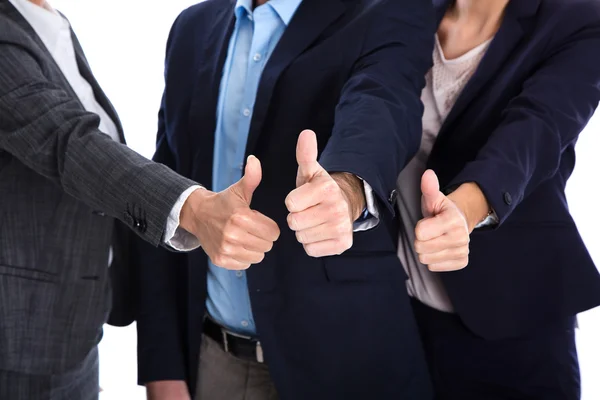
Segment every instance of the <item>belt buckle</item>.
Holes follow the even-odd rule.
[[[264,357],[262,347],[260,341],[257,341],[256,344],[256,361],[259,363],[264,363]]]
[[[229,349],[228,336],[226,331],[224,330],[226,329],[221,328],[221,330],[223,341],[223,347],[225,352],[228,353],[229,353]]]
[[[244,339],[251,339],[247,337],[230,333],[223,328],[221,328],[221,332],[223,341],[223,348],[226,353],[230,353],[229,348],[228,336],[230,335],[237,336]],[[261,364],[264,363],[264,356],[262,347],[261,343],[257,339],[256,344],[256,361]]]

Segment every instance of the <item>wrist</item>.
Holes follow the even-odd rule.
[[[202,187],[191,193],[181,208],[179,222],[179,226],[188,232],[195,232],[195,226],[202,214],[201,207],[206,201],[209,196],[213,193]]]
[[[364,185],[361,179],[350,173],[333,173],[331,175],[340,188],[348,204],[351,218],[353,222],[359,219],[363,213],[366,206],[366,199],[364,191]]]
[[[448,198],[456,204],[463,214],[466,220],[468,226],[469,232],[472,232],[478,224],[488,216],[490,211],[490,206],[485,196],[478,185],[472,182],[469,182],[461,185],[453,192],[448,195]]]

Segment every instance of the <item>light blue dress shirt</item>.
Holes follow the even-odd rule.
[[[258,87],[263,70],[268,60],[302,0],[271,0],[253,10],[253,0],[238,0],[235,7],[236,24],[230,41],[221,82],[217,113],[213,171],[213,191],[220,192],[239,180],[243,174],[244,156]],[[252,313],[245,271],[232,271],[217,267],[209,261],[207,310],[210,316],[220,325],[233,332],[244,335],[256,336],[256,329]]]

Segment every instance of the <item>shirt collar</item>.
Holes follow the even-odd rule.
[[[270,0],[265,4],[271,6],[275,11],[281,19],[286,26],[289,25],[290,22],[297,9],[302,2],[302,0]],[[252,15],[253,9],[253,0],[237,0],[235,7],[236,15],[239,19],[240,13],[243,9],[248,15]]]
[[[58,12],[53,9],[50,10],[36,5],[27,0],[9,0],[31,26],[51,53],[53,52],[62,30],[68,27],[68,23]]]

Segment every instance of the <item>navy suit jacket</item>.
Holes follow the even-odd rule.
[[[262,73],[246,151],[262,160],[263,179],[253,198],[252,207],[278,222],[282,235],[263,262],[248,269],[248,283],[254,316],[272,376],[282,399],[393,398],[403,393],[406,379],[416,381],[412,369],[424,368],[405,288],[405,273],[396,256],[397,225],[393,220],[396,178],[403,167],[420,147],[422,108],[420,98],[426,71],[430,68],[436,19],[431,3],[421,0],[303,0]],[[217,97],[228,43],[234,23],[234,0],[208,0],[183,12],[173,26],[168,45],[165,70],[166,86],[161,109],[156,160],[211,188]],[[175,254],[145,246],[140,251],[142,262],[140,278],[140,308],[138,317],[140,382],[174,379],[187,381],[193,393],[195,387],[206,294],[207,256],[201,249],[190,254]],[[297,168],[295,149],[299,133],[306,128],[316,131],[320,147],[320,162],[329,172],[344,171],[360,176],[373,187],[381,214],[381,222],[375,229],[355,234],[353,248],[341,256],[317,259],[308,257],[287,225],[285,198],[295,187]],[[427,398],[428,384],[425,378],[408,398]]]
[[[450,190],[465,182],[477,182],[501,221],[497,229],[476,231],[471,236],[469,267],[461,271],[441,275],[458,315],[475,334],[491,339],[521,335],[553,319],[571,316],[600,304],[600,277],[569,212],[565,194],[565,185],[575,166],[575,145],[579,134],[592,116],[600,98],[600,3],[593,0],[513,0],[508,5],[503,23],[475,74],[465,88],[443,126],[429,159],[429,167],[436,171],[442,185]],[[448,2],[437,1],[438,18],[442,17]]]

